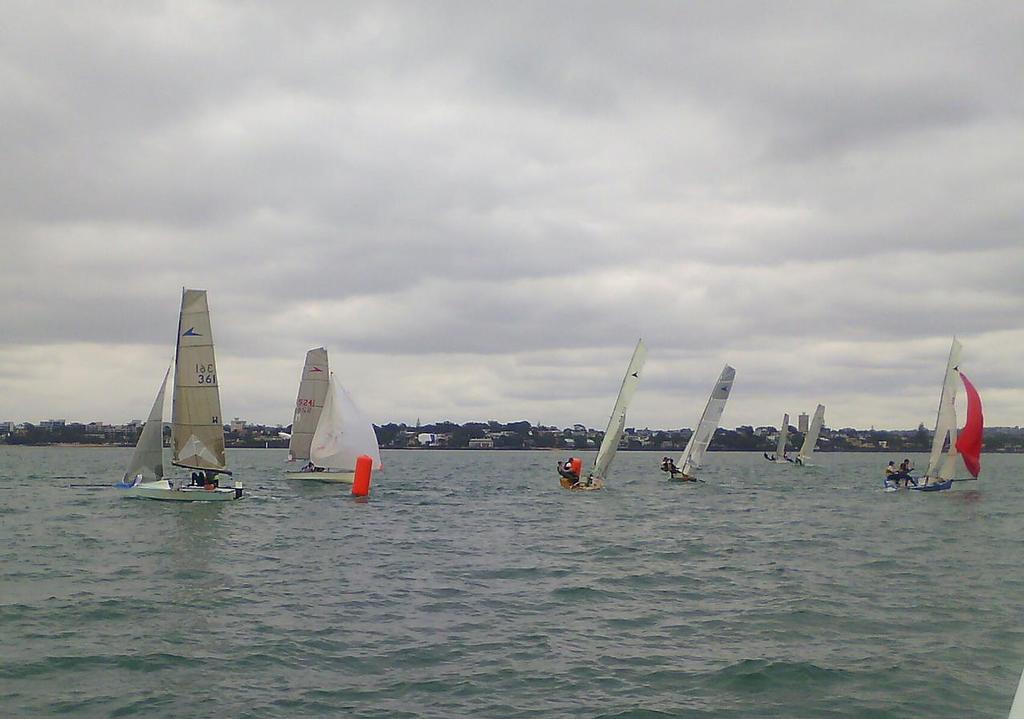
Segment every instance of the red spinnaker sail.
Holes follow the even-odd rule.
[[[964,374],[960,372],[960,377],[964,385],[967,398],[967,415],[966,422],[956,441],[956,449],[960,454],[969,472],[977,479],[980,472],[980,456],[982,448],[983,428],[983,415],[981,399],[976,389]]]

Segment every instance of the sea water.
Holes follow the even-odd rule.
[[[879,454],[816,454],[817,467],[775,466],[754,453],[710,453],[699,485],[666,483],[654,453],[620,453],[604,492],[570,493],[559,488],[555,466],[560,455],[551,452],[387,451],[367,502],[354,500],[342,486],[283,479],[284,450],[229,450],[229,462],[249,492],[241,503],[183,504],[126,499],[113,489],[77,488],[69,484],[115,483],[131,449],[0,448],[0,716],[149,717],[925,717],[1005,717],[1024,661],[1024,456],[983,456],[983,479],[944,493],[882,492],[880,476],[890,456]]]

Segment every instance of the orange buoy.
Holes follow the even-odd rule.
[[[361,455],[356,459],[354,479],[352,489],[352,496],[364,497],[369,494],[373,462],[372,458],[366,455]]]
[[[583,463],[582,459],[574,456],[571,460],[571,466],[572,472],[576,475],[577,479],[581,477]]]

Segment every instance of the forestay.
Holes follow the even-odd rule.
[[[372,425],[361,413],[348,393],[331,375],[321,415],[311,442],[310,457],[318,467],[354,471],[356,459],[361,455],[369,455],[373,460],[373,469],[382,468],[380,452]]]
[[[171,368],[168,367],[155,400],[137,443],[124,475],[124,482],[129,483],[137,476],[141,474],[142,480],[148,482],[160,480],[164,477],[163,464],[163,412],[166,384]]]
[[[187,290],[183,291],[176,350],[172,413],[173,464],[187,468],[204,470],[209,469],[226,472],[225,446],[214,349],[206,290]]]
[[[810,425],[798,454],[798,458],[802,462],[809,460],[815,448],[823,425],[824,413],[825,409],[824,405],[818,404]]]
[[[933,441],[926,475],[932,478],[951,479],[955,475],[957,451],[955,446],[957,437],[957,422],[955,406],[956,389],[959,376],[957,369],[962,348],[960,343],[955,337],[952,342],[941,392]],[[944,452],[948,441],[948,449]]]
[[[617,399],[612,412],[591,474],[604,480],[614,458],[625,427],[625,419],[628,408],[639,382],[639,376],[646,359],[647,349],[641,338],[637,344],[623,380]]]
[[[700,468],[706,451],[718,427],[735,378],[735,369],[727,364],[723,369],[710,395],[704,411],[696,428],[690,438],[680,459],[679,466],[684,474],[691,475],[692,471]]]
[[[329,386],[329,375],[328,354],[325,348],[321,347],[307,351],[297,396],[289,445],[289,460],[310,460],[310,449],[313,436],[322,413]]]

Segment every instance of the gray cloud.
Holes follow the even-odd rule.
[[[810,408],[831,393],[828,418],[844,424],[911,425],[931,416],[949,336],[962,334],[992,423],[1020,424],[1021,311],[1024,133],[1019,87],[1021,7],[1014,3],[987,3],[984,13],[955,3],[824,5],[528,3],[515,6],[303,3],[296,7],[208,3],[179,8],[12,4],[0,61],[0,147],[6,170],[0,174],[0,420],[52,415],[118,419],[143,413],[170,349],[180,286],[209,288],[227,413],[287,423],[302,352],[326,343],[375,419],[497,418],[601,425],[636,336],[647,338],[652,360],[632,417],[640,424],[691,425],[722,362],[738,366],[737,392],[725,422],[772,423],[783,408]]]

